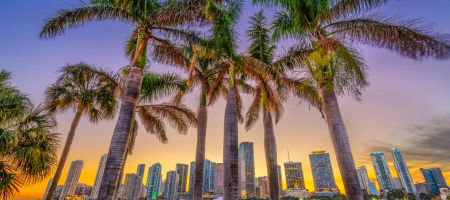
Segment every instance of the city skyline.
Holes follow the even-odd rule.
[[[450,172],[448,155],[449,149],[441,144],[448,141],[448,132],[439,131],[447,126],[441,120],[448,123],[450,110],[447,105],[450,100],[450,95],[441,91],[450,91],[450,85],[447,78],[450,74],[449,62],[428,60],[416,61],[402,58],[394,53],[361,45],[361,49],[370,69],[369,81],[370,85],[364,93],[360,103],[348,97],[340,98],[343,117],[347,126],[356,166],[367,166],[370,180],[376,182],[370,158],[367,153],[374,151],[389,153],[392,146],[397,146],[402,150],[414,181],[423,179],[420,168],[441,167],[444,176],[449,180]],[[40,40],[37,35],[44,21],[58,10],[64,8],[68,9],[79,4],[78,0],[50,0],[44,4],[28,1],[26,3],[12,2],[0,8],[0,14],[6,29],[0,35],[7,38],[16,35],[22,40],[1,41],[5,48],[0,51],[0,59],[4,68],[12,73],[12,84],[29,95],[35,105],[42,101],[45,88],[55,81],[57,69],[65,64],[83,61],[115,71],[127,64],[129,60],[123,56],[123,45],[130,32],[131,27],[118,23],[95,23],[69,32],[64,36],[49,40]],[[299,105],[298,99],[292,98],[285,104],[285,114],[279,123],[275,126],[278,150],[278,164],[287,163],[286,148],[290,149],[293,160],[308,163],[308,153],[318,149],[329,151],[337,186],[342,189],[342,183],[326,125],[320,114],[303,103]],[[162,172],[165,177],[169,167],[173,170],[176,163],[188,163],[194,159],[195,147],[195,129],[190,129],[186,135],[177,135],[173,129],[168,130],[169,144],[162,144],[153,136],[140,131],[133,155],[128,158],[123,174],[135,173],[137,164],[142,163],[150,164],[159,162],[164,166]],[[106,153],[116,119],[100,124],[89,124],[83,117],[67,161],[82,159],[86,161],[79,181],[90,185],[94,183],[100,156]],[[439,0],[427,3],[420,0],[402,1],[389,3],[378,10],[409,18],[421,18],[425,21],[436,25],[436,29],[449,34],[450,28],[448,9],[449,1]],[[211,115],[208,121],[206,156],[217,163],[222,161],[222,147],[223,111],[224,103],[220,101],[207,112]],[[254,141],[255,157],[255,177],[264,176],[266,172],[263,148],[262,127],[256,127],[247,132],[240,124],[239,141]],[[19,198],[42,198],[50,176],[39,183],[24,187],[21,192]],[[240,35],[239,43],[243,43],[241,51],[247,47],[245,35],[248,18],[260,8],[246,3],[246,10],[252,11],[243,15],[237,27]],[[65,138],[73,113],[57,114],[58,124],[57,132],[61,134],[61,138]],[[313,182],[310,166],[306,164],[303,168],[306,188],[313,189]],[[150,71],[161,72],[173,69],[162,65],[151,63]],[[196,97],[188,97],[186,101],[189,107],[196,109],[197,101]],[[63,171],[59,184],[63,184],[69,169],[68,162]],[[386,159],[391,172],[395,170],[391,156]],[[23,14],[13,13],[13,10],[29,9]],[[17,18],[17,22],[13,23],[7,22],[12,18]],[[28,54],[28,59],[23,59],[23,53]]]
[[[156,163],[150,166],[148,170],[146,185],[146,191],[141,191],[137,194],[135,190],[144,185],[142,178],[145,174],[145,164],[139,164],[137,168],[136,173],[126,174],[122,188],[119,195],[125,198],[134,199],[138,199],[139,195],[144,196],[149,199],[155,199],[156,196],[163,195],[170,199],[174,199],[182,195],[191,194],[192,187],[191,184],[195,166],[193,160],[190,165],[187,164],[177,163],[174,170],[168,171],[164,182],[160,171],[162,167],[160,163]],[[376,176],[382,176],[378,181],[378,190],[376,184],[368,179],[367,167],[363,166],[357,167],[358,178],[361,188],[366,190],[371,194],[378,195],[380,191],[384,190],[403,189],[409,193],[417,194],[415,183],[423,184],[409,178],[412,182],[413,191],[407,186],[408,182],[404,182],[401,177],[392,177],[390,173],[382,167],[388,166],[383,152],[372,152],[370,155],[373,161],[374,167],[380,168],[374,171],[382,171]],[[335,184],[329,154],[324,151],[314,151],[309,154],[312,173],[315,180],[315,186],[313,191],[321,193],[331,191],[339,190]],[[284,163],[285,187],[280,188],[289,191],[307,190],[304,185],[302,163],[290,161]],[[205,169],[205,181],[213,181],[213,183],[206,183],[204,193],[215,193],[220,195],[223,190],[223,183],[219,184],[223,171],[223,163],[217,163],[210,160],[206,159],[204,165],[210,169]],[[448,188],[446,181],[440,168],[423,169],[422,167],[421,171],[425,181],[433,192],[439,191],[439,188]],[[84,187],[93,187],[85,184],[76,182],[76,177],[80,175],[83,164],[83,160],[76,160],[71,163],[70,178],[65,181],[70,185],[60,185],[63,189],[63,195],[67,187],[74,191],[75,186],[84,185]],[[392,155],[397,174],[409,174],[409,170],[406,163],[399,149],[392,147]],[[253,179],[253,181],[255,191],[253,195],[257,197],[263,197],[268,195],[268,184],[267,176],[258,176]],[[243,146],[246,151],[251,151],[252,142],[242,142]],[[102,159],[108,155],[103,155],[100,160],[99,170],[97,174],[102,171]],[[386,187],[385,179],[389,180],[389,176],[391,176],[389,188]],[[187,190],[181,191],[180,184],[184,184]],[[164,194],[160,190],[163,183],[164,185]],[[185,182],[179,178],[183,177],[190,182]],[[242,196],[248,196],[248,193],[241,193]],[[245,181],[243,186],[246,188],[246,183]],[[90,196],[96,195],[92,192]],[[170,195],[166,192],[173,192]],[[380,188],[380,183],[384,185]]]

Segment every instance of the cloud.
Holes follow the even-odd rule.
[[[450,165],[450,114],[436,117],[421,124],[412,126],[404,129],[404,134],[401,134],[401,138],[394,141],[372,140],[367,143],[367,147],[364,151],[365,153],[365,157],[361,157],[363,161],[369,161],[370,157],[367,156],[370,152],[385,152],[387,160],[392,160],[389,154],[394,146],[399,148],[403,153],[409,167],[412,168],[429,167],[434,166],[444,168]]]

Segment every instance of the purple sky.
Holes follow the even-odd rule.
[[[450,61],[427,60],[417,61],[401,57],[395,53],[365,46],[358,46],[369,66],[369,85],[360,102],[347,98],[340,98],[342,112],[350,137],[357,165],[367,165],[372,178],[373,170],[368,157],[368,151],[386,151],[394,145],[403,150],[411,168],[415,181],[421,181],[418,172],[418,166],[441,166],[450,179],[450,144],[450,122]],[[81,5],[79,0],[16,0],[3,3],[0,9],[0,67],[12,73],[12,84],[29,95],[37,105],[42,99],[45,88],[56,80],[58,69],[68,63],[75,63],[83,61],[115,71],[129,62],[123,55],[125,40],[132,29],[131,26],[118,22],[93,22],[69,31],[64,35],[53,39],[41,40],[38,36],[45,19],[55,15],[58,9],[68,9]],[[314,110],[309,111],[307,105],[298,105],[298,100],[291,98],[285,106],[285,116],[276,128],[279,151],[279,164],[287,160],[286,149],[290,150],[292,159],[304,162],[305,177],[310,184],[311,178],[307,154],[312,151],[322,149],[333,152],[325,124]],[[154,162],[162,162],[164,171],[173,170],[176,162],[188,163],[194,159],[195,130],[191,130],[187,136],[179,136],[173,133],[169,134],[169,145],[162,145],[153,137],[142,132],[136,146],[136,152],[127,162],[126,172],[134,172],[138,163],[146,163],[147,167]],[[80,181],[92,184],[100,156],[107,151],[113,127],[114,121],[93,126],[84,120],[80,125],[66,168],[73,159],[84,159],[86,164]],[[403,19],[421,19],[425,25],[431,24],[435,30],[441,33],[450,33],[450,0],[399,0],[377,9],[376,12]],[[223,102],[219,102],[210,111],[208,131],[207,157],[215,161],[221,161],[222,156]],[[255,128],[246,133],[242,128],[240,139],[255,142],[257,176],[265,175],[264,156],[262,149],[261,124],[257,124]],[[239,34],[238,42],[241,53],[249,46],[245,36],[249,17],[259,10],[259,6],[253,6],[250,1],[246,1],[244,11],[236,28]],[[58,130],[64,139],[73,114],[67,112],[58,116],[59,125]],[[47,182],[23,190],[24,197],[40,196]],[[151,71],[163,72],[174,68],[151,63]],[[186,103],[195,110],[197,97],[189,97]],[[338,174],[334,154],[331,153],[335,172]],[[164,152],[159,156],[154,157],[153,151]],[[268,14],[270,20],[273,14],[271,10]],[[62,182],[66,178],[63,173]],[[284,42],[281,46],[288,47]],[[391,170],[395,177],[395,170]]]

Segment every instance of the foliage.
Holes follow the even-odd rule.
[[[385,194],[385,197],[390,200],[401,199],[402,199],[406,197],[404,191],[400,189],[397,189],[390,191]]]
[[[1,101],[0,115],[0,198],[7,199],[11,198],[14,194],[19,192],[20,188],[24,185],[39,182],[49,175],[56,162],[57,135],[51,132],[56,126],[56,120],[47,111],[43,106],[34,107],[25,95],[18,90],[10,86],[7,82],[11,76],[8,72],[0,71],[0,103]]]

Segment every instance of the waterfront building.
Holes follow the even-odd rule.
[[[219,196],[221,196],[223,195],[224,179],[223,175],[224,171],[224,168],[223,163],[216,163],[214,167],[214,193]]]
[[[178,171],[169,171],[168,173],[167,171],[167,176],[165,184],[165,196],[166,200],[177,200],[178,196],[178,190],[179,176],[177,172]]]
[[[427,184],[429,184],[431,188],[432,192],[437,193],[435,194],[440,194],[440,188],[448,188],[448,187],[442,173],[440,168],[435,168],[425,169],[421,168],[420,170],[421,170],[423,177]]]
[[[188,173],[188,165],[186,164],[176,164],[176,170],[179,176],[179,181],[177,190],[179,194],[183,194],[186,193]]]
[[[285,175],[287,187],[287,189],[305,189],[305,185],[301,162],[294,162],[290,161],[285,163],[284,162]]]
[[[125,175],[125,182],[122,189],[121,195],[122,199],[133,200],[134,200],[134,192],[135,192],[138,185],[136,185],[139,179],[138,175],[137,175],[133,173],[130,173]]]
[[[315,190],[335,190],[337,189],[332,168],[329,154],[324,151],[314,151],[316,152],[312,152],[309,156],[313,178],[314,182]]]
[[[97,199],[99,190],[100,189],[100,185],[102,180],[104,171],[107,158],[107,154],[105,154],[101,157],[100,162],[97,170],[96,177],[94,183],[92,194],[90,195],[93,199]]]
[[[358,178],[361,188],[361,189],[366,190],[368,193],[369,191],[369,179],[366,167],[364,166],[362,166],[357,169],[357,172]]]
[[[94,187],[85,184],[81,184],[79,182],[76,186],[76,187],[74,195],[79,196],[90,196],[92,194],[93,188]]]
[[[248,198],[255,197],[255,173],[254,156],[254,152],[253,143],[251,142],[242,142],[239,146],[239,158],[243,159],[243,167],[241,167],[241,169],[245,170],[239,174],[243,175],[240,177],[244,180],[245,184],[245,191],[241,192],[241,194],[243,194],[242,198]]]
[[[81,160],[76,160],[71,163],[70,167],[63,189],[61,197],[70,196],[74,195],[75,193],[76,186],[78,183],[81,173],[84,162]]]
[[[391,191],[395,188],[391,174],[385,159],[384,153],[380,152],[373,152],[371,153],[370,153],[373,163],[374,168],[377,178],[378,183],[381,191],[382,191],[386,190]]]
[[[53,179],[54,178],[50,178],[50,179],[47,185],[44,195],[42,199],[45,200],[48,194],[48,192],[52,183]]]
[[[404,188],[407,193],[412,193],[417,195],[417,193],[412,177],[408,168],[406,164],[406,162],[403,155],[400,150],[394,147],[392,150],[392,154],[394,159],[394,164],[396,169],[397,175],[400,179],[402,186],[403,190]]]
[[[162,179],[162,176],[161,171],[162,167],[160,163],[155,163],[150,167],[148,171],[148,175],[146,185],[147,189],[146,194],[146,198],[150,200],[156,200],[158,196],[159,196]]]
[[[369,194],[379,196],[379,193],[376,186],[376,183],[372,182],[369,182],[368,185],[368,189],[369,187],[368,192]]]

